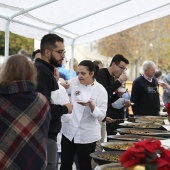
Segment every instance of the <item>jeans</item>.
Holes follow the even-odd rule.
[[[48,138],[47,141],[47,166],[46,170],[56,170],[56,166],[57,154],[57,146],[56,141],[53,140]]]

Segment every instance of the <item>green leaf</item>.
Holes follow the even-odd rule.
[[[157,163],[154,163],[150,164],[146,164],[145,166],[145,170],[157,170],[158,166],[158,164]]]
[[[149,162],[150,162],[157,158],[157,154],[155,153],[146,152],[145,155],[146,153],[146,161]]]

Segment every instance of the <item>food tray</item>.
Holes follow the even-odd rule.
[[[107,142],[101,143],[101,145],[105,151],[121,151],[119,150],[125,151],[130,147],[132,147],[134,142],[132,141],[122,141],[114,140],[116,141],[112,140],[111,142]]]
[[[137,141],[136,142],[147,139],[152,138],[154,138],[160,140],[166,140],[167,138],[160,137],[156,136],[148,136],[134,135],[129,134],[127,135],[110,135],[106,137],[110,140],[108,141],[117,140],[121,141],[119,140],[124,141],[135,141],[133,142]]]
[[[128,128],[121,128],[117,129],[117,133],[118,132],[121,134],[131,134],[140,135],[144,136],[142,135],[151,136],[157,136],[166,137],[170,137],[170,132],[163,130],[148,129],[144,129]]]
[[[106,164],[109,163],[120,163],[120,159],[121,155],[125,152],[123,151],[107,151],[103,152],[95,152],[90,154],[90,158],[91,156],[95,162],[100,165]]]

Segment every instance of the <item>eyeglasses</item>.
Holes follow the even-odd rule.
[[[56,52],[61,55],[63,55],[67,52],[64,50],[57,50],[59,51],[55,50],[51,49],[51,50]]]
[[[127,70],[127,68],[120,66],[117,64],[116,64],[119,68],[125,71]]]

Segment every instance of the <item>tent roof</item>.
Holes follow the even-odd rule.
[[[11,21],[9,29],[12,32],[23,36],[40,40],[42,36],[50,32],[52,32],[60,35],[64,38],[67,45],[70,45],[74,39],[75,44],[79,44],[102,38],[107,36],[124,30],[142,23],[158,18],[169,15],[170,13],[170,0],[84,0],[37,0],[39,1],[31,0],[0,0],[0,30],[5,31],[7,28],[7,21]]]

